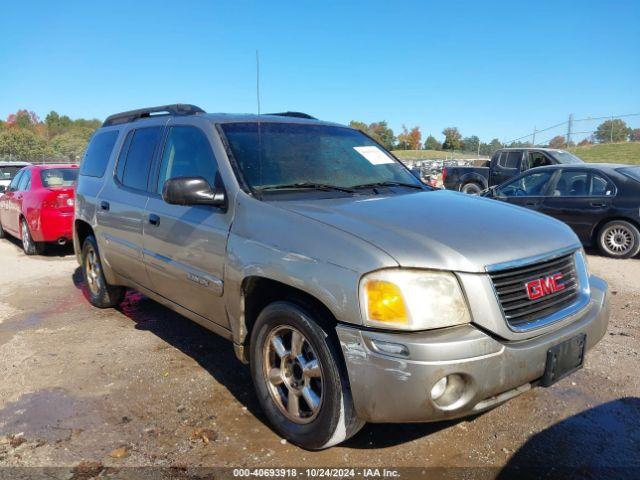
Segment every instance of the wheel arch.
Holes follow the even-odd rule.
[[[236,344],[236,354],[242,362],[249,362],[249,352],[248,345],[252,330],[261,311],[268,305],[277,301],[287,301],[298,305],[315,314],[314,317],[331,337],[338,341],[335,327],[337,320],[330,308],[322,301],[312,294],[301,289],[274,279],[258,275],[252,275],[244,278],[241,284],[241,314],[235,340]]]
[[[459,182],[459,190],[461,191],[464,185],[468,183],[476,183],[480,185],[484,189],[488,188],[488,180],[483,176],[475,172],[470,172],[460,177]]]
[[[613,221],[624,221],[630,223],[640,230],[640,222],[632,218],[627,217],[623,216],[613,216],[615,217],[610,217],[600,220],[593,228],[591,232],[590,239],[593,245],[597,245],[598,240],[598,236],[601,230],[604,225]]]
[[[73,236],[73,241],[74,249],[78,263],[81,263],[81,257],[82,247],[86,238],[90,235],[95,235],[92,226],[87,222],[83,220],[79,219],[75,219],[74,223]]]

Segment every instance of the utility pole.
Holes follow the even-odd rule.
[[[571,140],[572,129],[573,119],[573,114],[570,114],[568,120],[567,135],[566,142],[567,148],[570,144]]]
[[[537,130],[535,125],[534,128],[532,136],[532,146],[535,147],[536,143],[535,144],[536,132]]]
[[[614,121],[613,117],[611,117],[610,122],[611,127],[610,130],[610,143],[613,143],[613,121]]]

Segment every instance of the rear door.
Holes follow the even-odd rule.
[[[205,205],[191,206],[171,205],[163,201],[161,194],[165,180],[177,177],[203,177],[214,187],[222,187],[216,159],[211,148],[210,139],[212,132],[206,132],[194,123],[190,124],[187,118],[176,124],[170,121],[159,161],[152,192],[148,201],[143,225],[145,250],[144,258],[154,291],[180,305],[223,326],[227,326],[222,297],[226,244],[231,222],[231,214],[223,209]]]
[[[14,198],[18,190],[18,185],[25,170],[21,170],[12,180],[5,194],[0,198],[0,219],[3,229],[15,235],[19,235],[17,228],[17,215],[15,211],[15,205]]]
[[[499,157],[495,163],[491,172],[491,183],[494,185],[498,185],[514,177],[519,174],[523,157],[523,150],[508,150],[506,151],[502,151]]]
[[[539,210],[542,205],[554,174],[554,170],[544,170],[540,171],[532,171],[521,176],[497,188],[494,196],[498,199],[533,210]]]
[[[566,223],[574,230],[583,243],[589,243],[593,227],[601,220],[607,216],[612,206],[612,202],[616,192],[615,185],[604,175],[599,172],[584,169],[564,168],[555,180],[542,206],[541,211]]]
[[[23,206],[25,202],[25,196],[30,188],[32,171],[29,168],[24,170],[17,185],[17,189],[12,198],[12,205],[10,211],[10,219],[9,221],[12,229],[18,233],[20,232],[20,224],[21,226],[20,218],[23,214],[29,222],[31,219],[29,214]]]
[[[99,225],[104,247],[103,257],[117,274],[134,282],[148,288],[150,283],[147,275],[142,256],[143,239],[142,237],[144,212],[149,195],[149,175],[152,163],[163,129],[162,125],[155,125],[136,128],[128,132],[117,160],[114,178],[106,183],[105,187],[97,197],[97,209],[96,218]]]

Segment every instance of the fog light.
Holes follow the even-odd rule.
[[[464,374],[456,374],[458,373],[445,376],[436,382],[431,389],[431,398],[434,404],[439,408],[443,410],[454,410],[462,407],[468,403],[473,396],[473,383],[470,377]]]
[[[446,376],[442,378],[437,382],[436,382],[431,391],[431,396],[433,400],[436,400],[440,398],[444,393],[446,389],[447,385],[447,378]]]

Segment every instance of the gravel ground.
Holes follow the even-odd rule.
[[[75,468],[72,478],[88,478],[104,469],[131,466],[175,467],[177,472],[192,466],[216,467],[235,466],[258,467],[310,466],[373,467],[489,467],[473,471],[492,479],[503,468],[578,468],[587,476],[600,468],[623,467],[616,476],[640,474],[640,390],[639,363],[640,259],[617,261],[589,254],[590,270],[610,282],[613,315],[607,335],[587,357],[585,368],[548,389],[537,388],[485,414],[463,421],[417,425],[368,425],[348,443],[322,452],[307,452],[285,442],[269,428],[257,404],[247,367],[236,361],[230,344],[204,329],[133,291],[118,310],[96,310],[84,299],[79,270],[71,251],[60,248],[39,257],[26,257],[15,241],[1,240],[0,245],[0,370],[3,374],[0,391],[0,466],[34,466]]]

